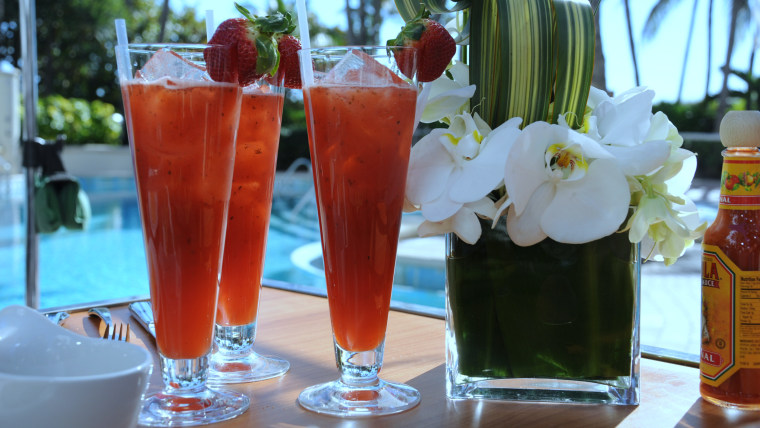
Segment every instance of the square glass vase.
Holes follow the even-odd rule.
[[[464,243],[451,233],[447,237],[446,278],[446,393],[450,399],[485,399],[572,403],[599,403],[636,406],[639,402],[639,380],[640,344],[639,340],[641,263],[638,245],[629,243],[627,233],[618,233],[584,244],[564,244],[547,239],[530,247],[520,247],[509,239],[504,226],[494,229],[487,224],[479,241],[474,246]]]

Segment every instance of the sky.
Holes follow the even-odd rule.
[[[655,101],[676,102],[683,65],[689,22],[693,5],[693,0],[680,0],[663,21],[657,34],[649,40],[643,40],[642,33],[646,19],[656,0],[630,0],[633,31],[641,84],[655,90]],[[623,0],[604,0],[600,9],[601,28],[606,65],[607,88],[614,93],[620,93],[636,85],[628,39]],[[707,0],[697,0],[697,18],[687,65],[687,72],[682,97],[682,102],[695,102],[704,99],[707,73]],[[720,91],[723,76],[720,69],[725,61],[727,47],[729,14],[726,2],[718,1],[714,3],[713,26],[713,49],[709,92],[714,95]],[[206,10],[213,10],[216,23],[241,15],[235,10],[232,0],[170,0],[172,7],[178,9],[187,6],[195,9],[199,17],[205,16]],[[343,9],[345,2],[341,0],[306,0],[308,10],[315,11],[322,24],[346,28],[346,19]],[[752,49],[755,30],[752,26],[737,43],[731,63],[732,67],[743,71],[747,70]],[[400,17],[385,20],[381,29],[380,41],[395,37],[403,23]],[[734,89],[746,91],[746,84],[736,77],[730,77],[729,86]],[[263,11],[270,0],[242,0],[243,4],[259,7]]]

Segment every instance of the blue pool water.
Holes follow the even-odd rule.
[[[92,219],[86,231],[69,231],[63,228],[52,234],[39,235],[39,273],[40,307],[44,308],[149,294],[148,279],[134,180],[130,178],[110,178],[80,178],[82,187],[88,195],[92,209]],[[291,283],[313,288],[315,292],[325,292],[324,276],[318,267],[321,261],[318,254],[296,250],[319,242],[314,203],[307,195],[311,182],[304,182],[296,189],[275,202],[269,234],[264,276],[269,279]],[[25,215],[23,192],[16,188],[4,195],[0,194],[0,306],[25,303]],[[398,301],[440,308],[445,306],[443,265],[417,266],[400,263],[393,299]],[[304,255],[307,259],[293,260],[294,253]]]

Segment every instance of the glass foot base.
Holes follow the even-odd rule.
[[[387,382],[380,380],[374,385],[356,387],[347,385],[341,381],[335,381],[313,386],[302,391],[298,398],[298,403],[306,409],[318,413],[346,417],[344,416],[355,417],[384,415],[399,413],[414,408],[420,401],[420,393],[415,389],[407,385]]]
[[[290,366],[288,361],[276,357],[266,356],[262,356],[252,351],[251,353],[243,357],[231,359],[227,358],[217,353],[212,355],[209,362],[210,369],[207,384],[214,385],[253,382],[272,378],[282,376],[289,370]]]
[[[234,418],[245,412],[250,407],[250,399],[245,395],[230,391],[221,391],[202,388],[202,389],[179,394],[169,390],[165,390],[148,396],[144,400],[138,423],[145,426],[192,426],[209,424]]]
[[[447,396],[451,399],[478,399],[566,403],[625,405],[639,405],[639,397],[638,378],[619,377],[615,380],[596,380],[525,378],[471,378],[453,375],[449,367],[447,383]]]

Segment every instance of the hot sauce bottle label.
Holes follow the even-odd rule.
[[[702,272],[702,339],[700,365],[701,378],[704,383],[716,387],[741,368],[760,368],[760,271],[741,271],[717,246],[703,245]]]
[[[728,156],[724,158],[723,169],[721,177],[721,186],[719,208],[750,210],[756,210],[760,209],[760,193],[758,187],[760,184],[760,159],[749,159],[746,157],[736,157]]]

